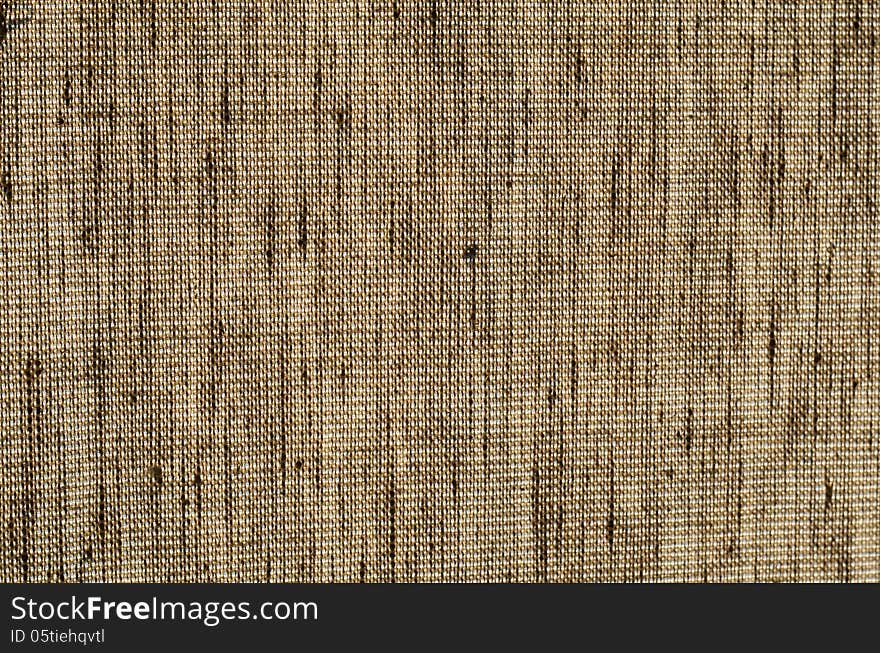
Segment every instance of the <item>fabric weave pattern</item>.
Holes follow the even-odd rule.
[[[626,0],[622,2],[378,1],[100,1],[0,3],[0,240],[0,448],[0,569],[3,581],[880,581],[880,260],[877,5],[876,1]]]

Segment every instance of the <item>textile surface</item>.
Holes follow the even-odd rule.
[[[0,448],[0,569],[4,581],[880,581],[880,285],[878,4],[874,1],[700,0],[531,2],[387,0],[0,2]]]

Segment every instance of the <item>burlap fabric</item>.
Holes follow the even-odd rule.
[[[3,3],[0,49],[0,448],[0,570],[5,581],[710,581],[877,580],[880,575],[880,284],[878,7],[876,2],[749,0],[581,2],[80,1]]]

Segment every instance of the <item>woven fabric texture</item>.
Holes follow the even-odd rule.
[[[880,285],[878,4],[873,1],[722,0],[562,2],[83,0],[72,2],[1,2],[0,10],[0,573],[5,581],[871,581],[880,579]]]

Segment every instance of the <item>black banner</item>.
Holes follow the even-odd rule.
[[[59,648],[108,651],[219,650],[334,650],[350,647],[381,650],[434,650],[437,646],[469,649],[593,650],[672,647],[725,648],[734,645],[762,648],[774,641],[787,647],[800,640],[815,647],[824,639],[837,650],[850,639],[860,651],[876,636],[878,586],[864,586],[524,585],[150,585],[99,584],[65,585],[0,585],[6,628],[4,650],[43,650]]]

